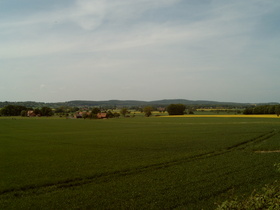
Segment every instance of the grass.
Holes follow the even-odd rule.
[[[232,195],[248,194],[253,190],[270,183],[279,178],[279,174],[275,169],[274,164],[280,162],[279,153],[258,154],[255,150],[280,149],[279,139],[280,135],[279,130],[280,120],[272,118],[176,118],[169,117],[135,118],[126,119],[94,120],[82,120],[43,118],[20,118],[16,120],[9,118],[0,118],[0,209],[73,209],[77,208],[110,209],[182,209],[212,209]]]

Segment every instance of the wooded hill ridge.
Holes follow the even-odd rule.
[[[155,106],[159,107],[161,106],[165,107],[171,104],[183,104],[188,106],[219,107],[228,107],[226,108],[235,107],[246,107],[256,105],[275,105],[280,104],[276,102],[262,103],[246,103],[224,102],[213,101],[201,100],[197,100],[175,99],[165,99],[163,100],[146,101],[134,100],[113,100],[99,101],[79,100],[75,100],[63,102],[52,103],[38,102],[32,101],[10,102],[6,101],[4,102],[0,102],[0,108],[9,105],[18,105],[35,108],[40,107],[49,106],[47,107],[55,108],[63,106],[76,107],[95,107],[93,106],[102,107],[110,107],[114,108],[123,107],[136,107],[151,106]]]

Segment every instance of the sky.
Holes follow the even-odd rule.
[[[73,100],[143,100],[148,101],[164,99],[210,100],[228,102],[248,102],[253,103],[280,102],[280,56],[280,0],[274,0],[166,0],[47,0],[0,0],[0,101],[20,101],[61,102]]]

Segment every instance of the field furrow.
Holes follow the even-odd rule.
[[[275,119],[260,119],[192,118],[137,118],[133,119],[121,119],[101,121],[89,120],[22,120],[14,121],[2,120],[0,128],[0,209],[77,209],[82,208],[97,209],[101,207],[105,209],[170,209],[174,208],[201,209],[213,209],[214,203],[222,201],[233,192],[240,193],[247,193],[276,179],[278,174],[274,167],[275,163],[280,162],[278,153],[257,153],[253,151],[279,151],[279,121]]]
[[[50,183],[42,185],[36,186],[38,185],[34,185],[24,186],[19,188],[7,189],[0,192],[0,196],[11,194],[17,197],[20,196],[26,196],[34,194],[48,193],[49,192],[58,190],[62,188],[71,188],[96,182],[96,183],[105,182],[113,179],[117,177],[128,176],[146,172],[149,171],[159,170],[188,162],[202,160],[200,159],[210,158],[224,154],[235,150],[244,149],[249,145],[266,140],[270,138],[278,133],[278,131],[274,129],[274,130],[264,133],[258,136],[235,145],[226,148],[218,151],[215,151],[178,159],[170,161],[133,168],[107,173],[96,174],[92,176],[86,177],[81,178],[69,179],[54,183]]]

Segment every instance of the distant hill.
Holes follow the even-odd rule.
[[[18,102],[0,102],[0,108],[9,105],[19,105],[33,108],[47,106],[52,108],[56,108],[61,106],[80,107],[86,106],[89,107],[97,106],[108,107],[130,107],[153,106],[167,106],[170,104],[183,104],[188,106],[215,107],[247,107],[251,105],[277,104],[280,103],[264,103],[254,104],[246,103],[224,102],[213,101],[201,100],[197,100],[175,99],[165,99],[163,100],[146,101],[134,100],[115,100],[99,101],[77,100],[70,101],[64,102],[53,103],[37,102],[32,101]]]
[[[196,100],[176,99],[165,99],[163,100],[147,101],[127,100],[118,100],[98,101],[78,101],[80,100],[65,102],[70,106],[145,106],[149,105],[154,106],[167,106],[170,104],[175,104],[194,105],[213,105],[217,106],[218,105],[239,106],[247,106],[251,104],[245,103],[224,102],[210,101],[200,100],[194,101]]]

